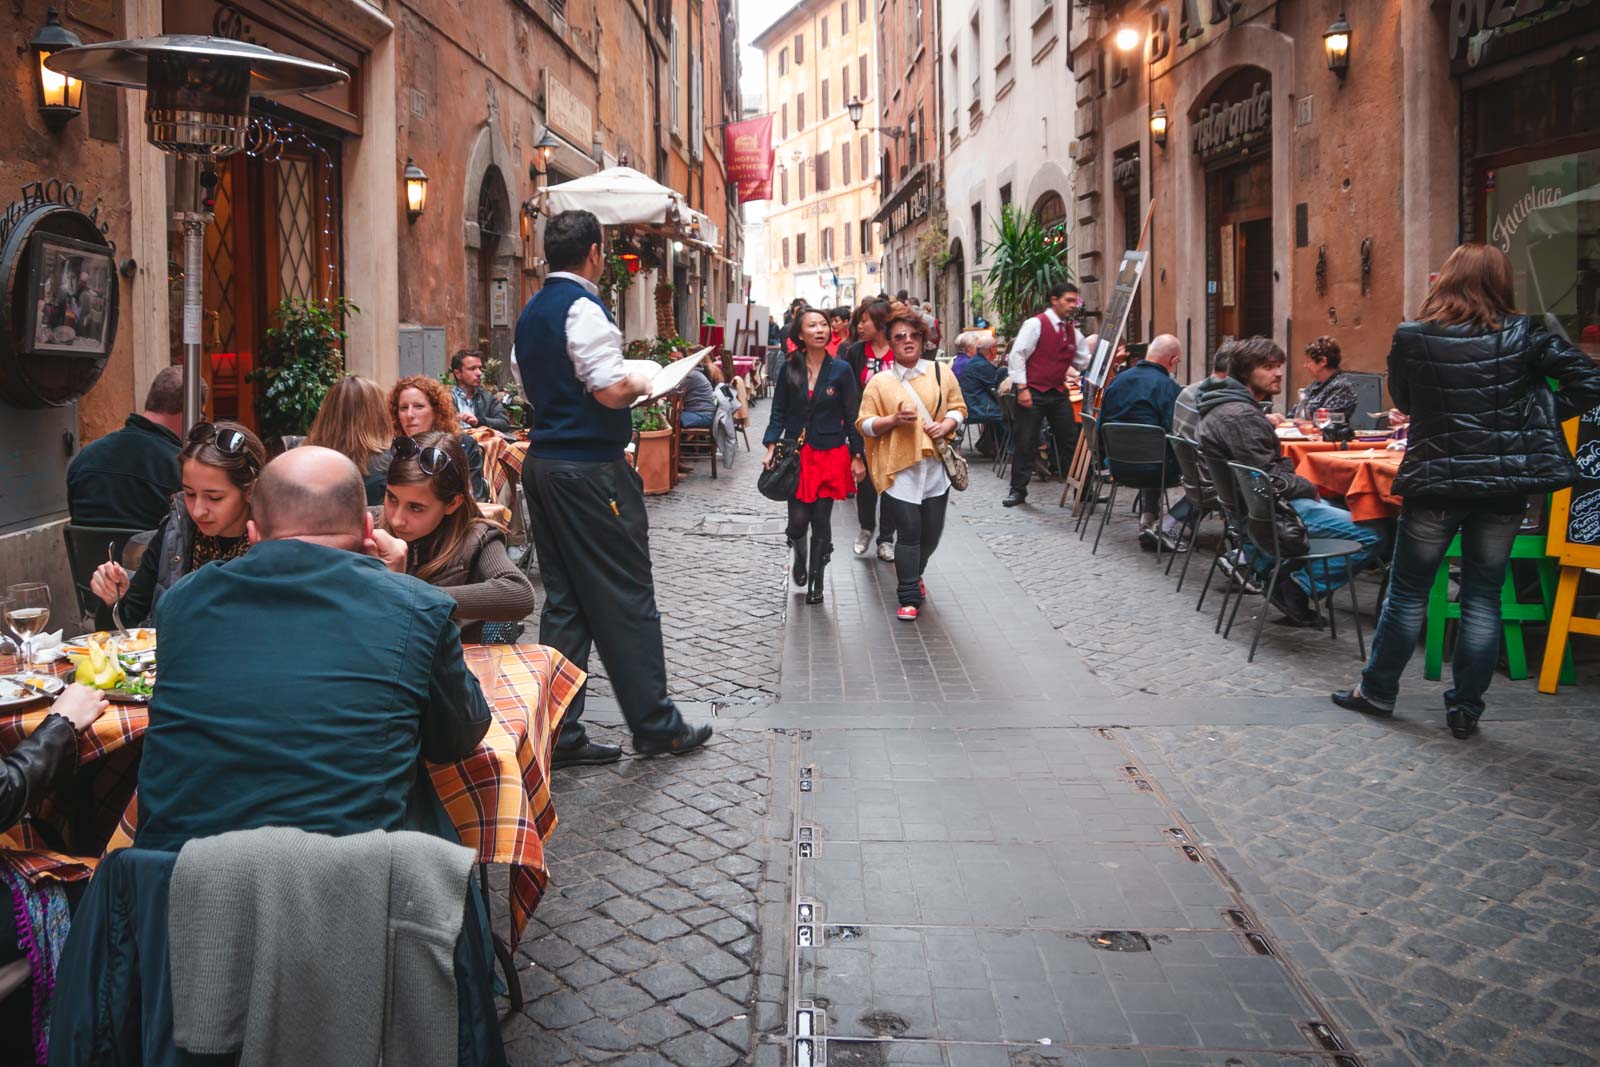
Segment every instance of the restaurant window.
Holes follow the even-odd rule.
[[[847,106],[851,97],[850,88],[850,66],[847,64],[841,68],[841,102]]]
[[[793,39],[793,44],[794,62],[798,66],[803,64],[804,45],[802,34],[796,34]]]
[[[805,98],[803,92],[796,95],[796,131],[804,131],[806,123]]]
[[[820,194],[828,191],[831,187],[831,165],[830,154],[827,150],[819,153],[815,156],[815,191]]]
[[[849,9],[848,0],[844,0],[840,3],[839,12],[840,30],[841,36],[849,31]]]
[[[841,179],[843,185],[848,186],[852,182],[851,167],[851,155],[849,141],[841,143]]]
[[[781,241],[782,257],[782,264],[784,268],[788,268],[790,264],[790,245],[788,237],[783,237]]]
[[[827,48],[829,45],[829,25],[827,16],[823,16],[820,21],[820,35],[819,48]]]
[[[804,264],[806,261],[806,234],[802,233],[796,236],[796,264]]]
[[[823,78],[820,84],[820,95],[819,116],[820,120],[826,120],[829,115],[830,102],[829,79]]]

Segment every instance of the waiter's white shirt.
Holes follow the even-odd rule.
[[[1014,388],[1026,386],[1026,360],[1036,348],[1042,333],[1037,316],[1030,316],[1020,327],[1008,355],[1008,377]],[[1076,354],[1071,366],[1080,373],[1089,367],[1093,353],[1086,343],[1085,337],[1073,324],[1072,329]],[[1062,329],[1064,322],[1052,308],[1047,308],[1044,313],[1058,330]]]
[[[569,308],[566,319],[567,353],[572,362],[577,377],[591,393],[604,389],[627,377],[622,349],[623,339],[620,331],[594,301],[578,299]],[[546,280],[563,279],[578,282],[589,294],[598,296],[598,287],[586,278],[571,272],[556,271],[549,274]]]
[[[926,499],[937,496],[949,490],[951,485],[947,472],[937,456],[928,456],[894,475],[894,480],[884,494],[908,503],[919,505]],[[932,366],[928,360],[922,358],[915,366],[908,368],[896,363],[884,372],[893,375],[902,383],[932,372]],[[862,428],[864,435],[872,437],[882,436],[893,431],[895,425],[888,417],[880,416],[867,420]],[[964,420],[961,411],[951,409],[944,416],[955,419],[957,431]],[[952,438],[947,437],[943,440],[948,443]],[[905,395],[905,400],[910,401],[909,395]],[[901,394],[907,393],[902,386]]]

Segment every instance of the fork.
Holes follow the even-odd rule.
[[[111,615],[115,627],[119,632],[126,629],[119,612],[120,598],[111,605]],[[109,563],[117,564],[116,555],[116,545],[114,541],[109,541],[107,545],[107,555]]]

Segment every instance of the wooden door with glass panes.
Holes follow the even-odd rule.
[[[1207,300],[1208,314],[1207,351],[1210,355],[1225,340],[1259,334],[1270,337],[1273,333],[1271,158],[1265,155],[1247,162],[1217,169],[1207,174]]]

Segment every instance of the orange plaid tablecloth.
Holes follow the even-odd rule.
[[[503,490],[512,482],[520,482],[529,447],[527,440],[518,440],[506,444],[497,453],[498,462],[493,469],[485,467],[492,495],[499,500]]]
[[[1392,490],[1404,453],[1366,448],[1360,450],[1307,452],[1296,459],[1296,472],[1314,484],[1323,495],[1343,496],[1353,520],[1366,521],[1399,516],[1402,501]]]
[[[507,646],[491,723],[475,754],[453,764],[429,764],[432,782],[464,845],[475,850],[480,861],[511,865],[511,919],[518,940],[549,881],[543,846],[558,822],[549,787],[553,746],[560,722],[587,675],[554,649],[535,645]],[[36,832],[25,825],[0,837],[7,858],[28,878],[82,879],[91,873],[98,858],[66,855],[43,850]],[[116,705],[84,736],[79,760],[103,759],[119,751],[137,755],[136,742],[148,726],[148,714],[143,706]],[[11,747],[37,725],[49,711],[44,708],[0,720],[0,746]],[[137,795],[126,801],[106,852],[132,845],[137,823]],[[104,798],[97,782],[96,799],[109,804],[115,798],[117,784],[133,786],[131,777],[108,782]]]

